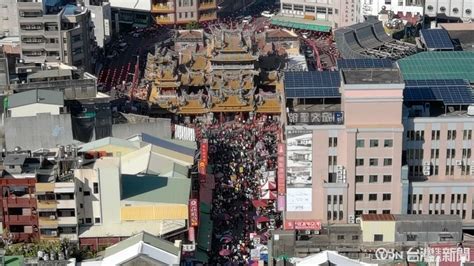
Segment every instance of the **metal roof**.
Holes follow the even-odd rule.
[[[474,73],[473,69],[474,55],[474,51],[430,51],[426,52],[423,52],[407,57],[397,61],[403,76],[405,80],[413,80],[448,79],[462,79],[469,80],[472,84],[474,81]]]
[[[183,145],[188,143],[182,142],[172,142],[171,140],[167,140],[153,136],[150,135],[145,133],[141,133],[141,140],[144,142],[152,144],[156,146],[160,147],[181,153],[182,153],[189,156],[193,156],[194,157],[196,150],[196,148],[190,148],[191,144],[195,147],[195,143],[193,142],[187,146]]]
[[[163,177],[155,175],[122,175],[121,178],[122,200],[127,201],[135,201],[159,203],[178,204],[188,204],[191,185],[190,179],[186,178],[172,177],[174,178]]]
[[[17,165],[23,165],[25,161],[28,156],[25,154],[7,154],[5,158],[3,163],[7,166],[12,165],[12,166]]]
[[[107,257],[120,252],[140,242],[143,242],[147,244],[156,248],[172,254],[176,256],[180,256],[181,250],[172,243],[143,231],[142,232],[131,237],[127,239],[121,241],[116,244],[109,247],[105,250],[105,257]]]
[[[50,90],[43,90],[40,89],[36,90],[31,90],[15,94],[8,96],[8,108],[13,108],[26,105],[37,103],[56,105],[64,106],[64,97],[62,92]]]
[[[364,221],[395,221],[395,216],[391,214],[363,214],[362,216],[361,214],[361,219]]]
[[[431,49],[442,49],[453,50],[454,46],[449,35],[447,31],[443,29],[422,29],[420,32],[420,36],[423,41],[425,44],[426,48]]]
[[[340,75],[338,71],[325,71],[321,72],[315,71],[288,71],[290,72],[285,72],[284,83],[285,94],[287,98],[339,98],[340,96],[339,90],[340,84]]]

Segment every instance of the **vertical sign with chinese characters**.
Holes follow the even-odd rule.
[[[198,164],[198,171],[200,183],[205,183],[206,181],[207,170],[208,160],[208,150],[209,148],[207,139],[202,139],[200,146],[200,151],[201,157]]]
[[[199,213],[198,206],[198,200],[196,199],[190,199],[189,202],[189,222],[191,227],[195,227],[198,226],[199,222],[198,211]]]

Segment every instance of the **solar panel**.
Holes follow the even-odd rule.
[[[423,29],[425,30],[421,30],[421,36],[424,41],[425,44],[428,49],[448,49],[453,50],[454,48],[453,44],[449,35],[447,31],[443,29]]]
[[[468,81],[461,79],[438,79],[436,80],[405,80],[406,87],[427,87],[425,86],[437,87],[442,86],[440,87],[449,86],[467,86],[469,85]]]
[[[449,85],[447,86],[426,86],[406,87],[404,90],[404,101],[442,101],[446,105],[469,105],[474,103],[473,95],[472,94],[472,89],[468,85],[460,86],[453,86]]]
[[[387,59],[338,59],[337,61],[337,65],[339,69],[354,69],[373,68],[393,68],[393,63],[391,60]]]
[[[284,82],[286,98],[304,98],[327,97],[329,98],[340,97],[339,89],[340,85],[340,79],[339,72],[335,71],[330,72],[330,71],[319,72],[313,71],[294,71],[290,72],[285,72]]]

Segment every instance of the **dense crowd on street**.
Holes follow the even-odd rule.
[[[209,161],[216,181],[211,217],[214,223],[211,260],[211,265],[230,263],[242,265],[246,264],[250,256],[250,250],[266,244],[269,237],[269,227],[277,227],[281,224],[280,217],[276,210],[276,199],[259,200],[265,202],[264,206],[254,206],[253,201],[261,199],[262,185],[267,181],[265,173],[276,170],[276,162],[278,130],[278,122],[266,117],[257,120],[237,121],[213,125],[205,128],[203,137],[209,140]],[[252,240],[253,237],[258,238],[258,242]]]

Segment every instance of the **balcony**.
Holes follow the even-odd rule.
[[[59,30],[45,30],[44,32],[44,36],[47,37],[58,37],[59,35]]]
[[[56,210],[57,208],[57,202],[54,200],[47,200],[49,201],[44,200],[40,201],[38,199],[37,205],[37,209],[40,210]]]
[[[26,197],[22,198],[18,197],[14,197],[9,198],[4,198],[3,201],[3,205],[4,207],[7,206],[11,208],[22,207],[26,207],[35,206],[36,202],[37,201],[33,198]]]
[[[172,13],[174,12],[174,8],[166,3],[159,3],[161,4],[156,4],[152,5],[151,10],[151,12],[156,13]]]
[[[198,10],[202,10],[217,9],[217,5],[216,2],[212,1],[214,2],[203,2],[199,3],[199,5]]]
[[[26,241],[30,239],[33,235],[34,234],[27,233],[13,232],[9,234],[11,234],[12,238],[15,242]]]
[[[58,217],[57,220],[59,225],[77,225],[78,223],[77,217],[75,216],[72,216],[68,217]]]
[[[174,22],[168,17],[156,17],[156,23],[162,25],[173,24]]]
[[[38,220],[38,225],[42,228],[56,228],[58,225],[58,220],[54,219],[50,219],[50,217],[40,217]],[[55,217],[57,216],[53,216],[51,217]]]
[[[44,32],[44,30],[42,29],[20,29],[20,31],[21,35],[36,36],[43,36]]]
[[[60,233],[60,238],[63,239],[69,239],[71,241],[77,241],[78,239],[78,235],[73,233]]]
[[[45,45],[45,49],[48,50],[59,50],[60,48],[60,44],[56,43],[46,43]]]
[[[70,199],[72,200],[57,200],[57,209],[75,209],[76,207],[76,203],[75,199]]]
[[[14,225],[31,225],[35,224],[35,216],[17,215],[6,215],[4,218],[4,220],[5,224]]]
[[[41,42],[33,43],[35,42],[23,42],[21,43],[21,47],[22,49],[35,50],[40,50],[45,48],[45,43]]]
[[[216,20],[217,18],[216,14],[214,13],[210,14],[208,14],[200,15],[199,20],[199,22],[209,21]]]

